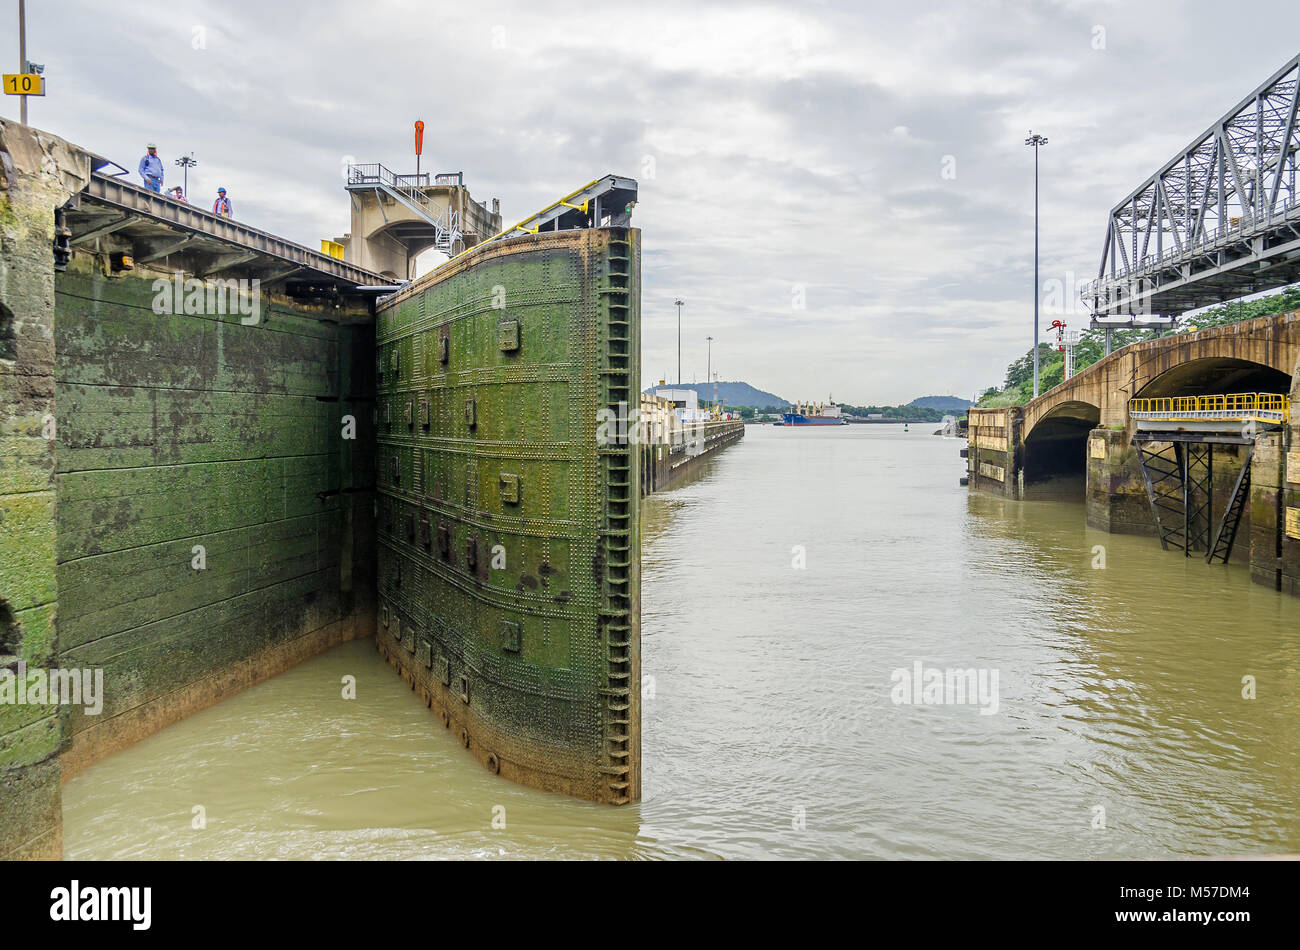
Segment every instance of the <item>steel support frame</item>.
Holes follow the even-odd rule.
[[[1138,433],[1134,439],[1147,493],[1163,549],[1178,548],[1187,558],[1202,551],[1208,564],[1218,560],[1226,564],[1230,557],[1248,495],[1255,440],[1249,437],[1223,434],[1183,432]],[[1247,445],[1246,458],[1219,521],[1215,524],[1213,506],[1213,457],[1215,444]]]
[[[1182,444],[1183,475],[1182,479],[1184,520],[1183,535],[1185,540],[1184,554],[1189,557],[1195,552],[1208,550],[1210,545],[1210,526],[1213,515],[1213,443],[1188,442]]]
[[[1183,497],[1183,460],[1180,442],[1152,451],[1140,443],[1136,444],[1143,477],[1162,549],[1167,550],[1173,547],[1185,550]]]

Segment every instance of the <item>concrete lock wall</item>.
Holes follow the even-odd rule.
[[[1131,441],[1131,430],[1127,427],[1120,429],[1101,427],[1089,432],[1087,444],[1085,505],[1087,525],[1114,533],[1156,536],[1158,534],[1147,495],[1137,450]]]
[[[672,487],[696,469],[697,464],[717,451],[740,440],[744,435],[745,423],[739,419],[684,422],[668,399],[645,393],[640,396],[640,414],[637,420],[641,459],[641,495],[645,496]]]
[[[356,521],[368,518],[370,400],[353,373],[372,364],[369,327],[340,326],[324,311],[273,298],[262,301],[258,323],[246,325],[240,313],[159,314],[153,275],[109,276],[92,255],[79,253],[57,281],[55,335],[58,421],[57,528],[59,661],[62,667],[104,669],[104,708],[97,716],[69,706],[63,722],[65,779],[101,757],[326,648],[369,631],[373,599],[352,573],[369,562]],[[344,415],[356,419],[356,438],[344,439]]]
[[[55,858],[61,854],[60,782],[96,760],[336,643],[374,631],[373,422],[373,326],[341,323],[339,312],[265,294],[255,323],[241,313],[161,307],[155,279],[175,276],[165,270],[113,271],[104,255],[79,246],[64,273],[53,267],[54,212],[89,180],[87,155],[50,135],[0,122],[0,670],[37,669],[102,669],[102,708],[0,700],[0,858]],[[344,438],[343,416],[355,419],[354,439]]]
[[[1110,532],[1158,537],[1159,533],[1147,494],[1137,447],[1132,440],[1135,429],[1131,426],[1124,429],[1099,428],[1089,433],[1087,467],[1086,516],[1088,525]],[[1246,446],[1231,444],[1214,444],[1212,461],[1212,512],[1215,526],[1230,502],[1232,492],[1246,458]],[[1258,443],[1252,461],[1252,486],[1265,464]],[[1248,506],[1243,512],[1238,534],[1239,539],[1249,538],[1251,511]],[[1143,449],[1149,453],[1167,449],[1167,443],[1147,443]]]
[[[680,438],[679,442],[665,441],[641,445],[642,485],[641,495],[645,496],[674,486],[696,471],[701,463],[718,451],[742,439],[745,433],[745,423],[740,420],[719,420],[713,421],[681,424],[676,433]]]
[[[54,238],[54,210],[84,186],[89,176],[89,156],[59,139],[0,120],[0,669],[16,670],[19,661],[35,667],[51,665],[57,658],[55,615],[57,592],[55,511],[55,283],[51,250]],[[58,755],[60,736],[58,708],[47,704],[0,703],[0,858],[55,858],[62,853]]]

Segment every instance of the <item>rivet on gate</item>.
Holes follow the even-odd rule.
[[[499,774],[500,770],[500,763],[498,758],[495,753],[489,753],[486,762],[487,768],[494,774]]]
[[[464,747],[468,748],[470,744],[470,738],[467,730],[462,728],[460,732],[460,741]]]

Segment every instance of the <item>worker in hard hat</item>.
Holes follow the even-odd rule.
[[[161,193],[164,176],[164,170],[162,162],[156,152],[156,145],[148,142],[146,155],[140,160],[138,170],[145,188],[157,193]]]
[[[219,187],[216,200],[214,201],[212,212],[215,215],[228,218],[232,218],[232,207],[224,187]]]

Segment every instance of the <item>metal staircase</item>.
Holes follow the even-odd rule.
[[[1201,441],[1209,436],[1180,437],[1172,433],[1160,437],[1135,440],[1147,492],[1163,549],[1181,549],[1187,557],[1203,551],[1206,562],[1228,563],[1249,494],[1254,443],[1241,438],[1231,440],[1246,445],[1245,458],[1217,527],[1213,518],[1213,459],[1215,442]]]
[[[352,191],[371,190],[389,195],[430,226],[434,232],[433,247],[450,256],[457,252],[456,244],[462,240],[461,213],[451,208],[444,208],[431,200],[423,189],[431,183],[429,173],[414,175],[397,175],[380,163],[348,164],[347,190]]]
[[[1129,418],[1137,425],[1133,440],[1139,455],[1145,485],[1163,548],[1176,547],[1187,556],[1204,550],[1207,563],[1229,560],[1248,499],[1256,432],[1278,429],[1289,421],[1289,397],[1278,393],[1237,393],[1174,397],[1134,398],[1129,401]],[[1213,517],[1213,462],[1215,445],[1245,446],[1245,457],[1216,528]]]
[[[1253,443],[1247,447],[1245,461],[1236,481],[1226,510],[1206,555],[1207,563],[1213,563],[1217,558],[1226,564],[1229,559],[1249,493],[1254,447]]]

